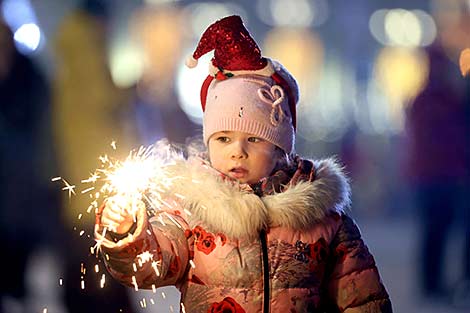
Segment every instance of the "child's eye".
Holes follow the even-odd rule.
[[[263,140],[262,138],[256,137],[249,137],[248,140],[250,142],[256,143],[258,142],[262,142]]]
[[[216,140],[217,141],[224,143],[226,143],[230,141],[229,137],[223,136],[219,136],[221,137],[217,137]]]

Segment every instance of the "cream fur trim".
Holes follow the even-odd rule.
[[[322,220],[328,213],[344,211],[350,205],[350,189],[348,181],[341,168],[332,158],[313,162],[316,169],[316,180],[312,182],[303,182],[289,188],[282,193],[266,196],[261,198],[248,191],[243,191],[243,186],[222,180],[213,169],[196,166],[185,161],[180,161],[169,169],[169,173],[178,177],[173,186],[171,192],[176,192],[185,198],[183,205],[191,212],[189,223],[193,226],[198,223],[202,223],[212,232],[222,232],[230,237],[235,238],[247,236],[256,236],[261,229],[270,226],[281,226],[301,230],[305,230]]]

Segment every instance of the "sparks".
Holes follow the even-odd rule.
[[[100,282],[100,287],[103,288],[104,288],[105,284],[105,274],[102,274],[102,276]]]
[[[196,268],[195,263],[194,264],[193,260],[189,260],[190,265],[193,269]]]
[[[59,280],[59,285],[62,286],[63,284],[63,280],[61,277]]]
[[[92,187],[85,189],[80,192],[83,194],[87,193],[95,189],[95,187]]]
[[[113,140],[110,145],[111,145],[111,146],[115,151],[116,149],[116,141]]]
[[[62,190],[67,191],[68,191],[68,193],[69,199],[73,193],[74,196],[75,195],[76,195],[75,191],[73,190],[77,187],[75,185],[71,185],[64,179],[62,179],[62,180],[65,185],[66,186],[62,188]]]
[[[50,180],[54,182],[63,179],[60,177],[54,177]]]
[[[138,260],[143,264],[145,263],[153,260],[153,254],[148,251],[144,251],[144,252],[138,255],[137,256]]]
[[[135,291],[138,291],[138,285],[136,279],[136,277],[134,276],[132,276],[132,283],[134,286]]]

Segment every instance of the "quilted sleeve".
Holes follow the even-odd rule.
[[[143,206],[138,210],[136,227],[134,232],[119,240],[103,234],[101,229],[97,228],[95,232],[95,238],[101,248],[104,260],[109,273],[121,283],[136,289],[140,288],[149,289],[169,285],[179,286],[184,280],[188,268],[191,246],[187,223],[180,215],[163,211],[148,219],[147,210]]]
[[[327,284],[327,292],[336,311],[347,313],[392,313],[392,308],[388,293],[381,281],[379,273],[374,259],[361,237],[359,229],[351,218],[343,213],[340,225],[334,239],[331,244],[332,254],[332,265]]]

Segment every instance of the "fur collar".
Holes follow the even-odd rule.
[[[350,187],[347,179],[341,168],[334,159],[325,159],[326,160],[313,161],[316,172],[316,179],[312,182],[302,182],[290,187],[281,193],[259,197],[251,192],[245,185],[234,184],[233,182],[225,181],[210,168],[193,162],[184,161],[178,162],[169,169],[170,174],[178,177],[171,190],[185,197],[183,203],[185,207],[191,214],[189,220],[190,224],[201,223],[210,231],[215,233],[222,232],[228,236],[234,238],[256,236],[261,229],[269,227],[280,226],[298,230],[307,230],[312,224],[320,222],[328,214],[334,212],[341,213],[350,205]]]

